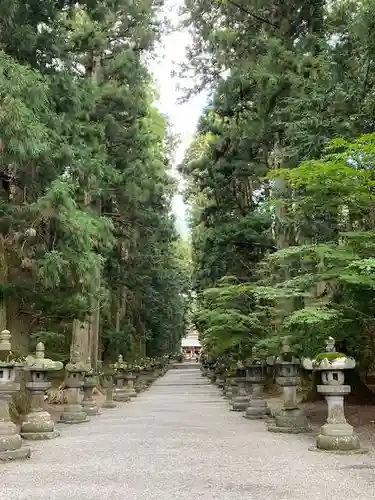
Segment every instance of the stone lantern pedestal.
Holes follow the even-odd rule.
[[[127,392],[129,398],[132,398],[137,397],[137,393],[134,387],[134,384],[136,377],[132,372],[128,372],[126,375],[126,379],[127,383],[126,382],[125,388]]]
[[[224,365],[220,364],[219,363],[216,367],[215,372],[216,377],[215,379],[215,383],[219,389],[224,389],[225,385],[225,379],[224,372],[225,374],[225,369]]]
[[[226,379],[226,386],[224,391],[224,395],[225,399],[231,400],[233,394],[234,380],[234,376],[232,375],[228,375]]]
[[[208,377],[211,383],[214,384],[215,384],[217,375],[216,376],[215,367],[213,364],[211,364],[208,371]]]
[[[79,353],[75,351],[72,354],[72,361],[66,365],[67,378],[65,383],[66,389],[67,404],[65,406],[60,418],[60,422],[66,424],[77,424],[87,422],[90,420],[83,408],[81,402],[81,397],[80,393],[84,383],[85,375],[89,368],[84,363],[80,361]]]
[[[45,348],[43,343],[38,343],[36,347],[36,352],[35,356],[28,356],[23,370],[30,375],[30,379],[26,384],[26,389],[30,392],[31,406],[31,411],[26,415],[21,427],[21,437],[28,440],[39,440],[52,439],[57,437],[61,434],[55,428],[54,422],[50,414],[43,407],[45,393],[51,384],[47,379],[48,372],[60,370],[64,367],[61,362],[55,362],[44,357],[45,353]]]
[[[125,382],[127,373],[126,372],[127,368],[127,364],[123,360],[123,356],[119,355],[117,363],[114,365],[115,371],[115,375],[116,385],[113,396],[114,401],[119,402],[128,402],[130,399],[129,395],[128,395]]]
[[[236,374],[237,390],[236,394],[232,398],[232,403],[231,401],[232,406],[231,411],[245,411],[249,404],[249,395],[246,386],[246,372],[244,368],[238,368]]]
[[[83,395],[82,405],[83,409],[88,416],[95,416],[99,414],[99,408],[93,396],[93,391],[97,384],[97,380],[91,367],[90,367],[88,372],[86,372],[84,379],[83,387],[83,391],[84,397]]]
[[[252,393],[244,418],[251,419],[265,419],[270,417],[270,411],[264,398],[263,394],[266,377],[266,369],[265,362],[256,358],[256,352],[253,348],[253,355],[252,364],[247,364],[247,380],[252,386]]]
[[[146,376],[147,386],[149,386],[154,383],[154,382],[158,377],[157,371],[155,367],[155,364],[152,360],[147,366],[146,372]]]
[[[272,432],[289,433],[294,434],[308,432],[309,428],[307,419],[303,412],[297,403],[297,387],[300,381],[299,372],[300,360],[293,356],[287,343],[287,339],[284,339],[281,355],[276,360],[279,375],[276,380],[279,385],[283,388],[283,405],[280,411],[274,417],[274,422],[269,423],[268,430]]]
[[[141,366],[137,379],[135,383],[136,387],[136,391],[138,388],[138,392],[142,392],[146,390],[148,386],[148,384],[147,371],[142,367]]]
[[[235,376],[232,376],[230,381],[231,387],[229,390],[228,399],[230,403],[232,402],[233,398],[237,395],[238,391],[238,384],[237,380]]]
[[[111,409],[117,407],[117,404],[114,402],[113,397],[113,389],[114,385],[113,380],[113,376],[109,376],[107,379],[106,383],[105,392],[105,400],[102,404],[103,409],[104,408]]]
[[[138,366],[135,366],[134,371],[135,378],[134,383],[134,388],[137,393],[137,394],[143,391],[144,390],[142,378],[142,367]]]
[[[326,352],[317,355],[313,360],[306,359],[302,362],[306,369],[320,371],[321,375],[322,384],[317,386],[318,392],[324,396],[326,400],[328,409],[328,415],[326,423],[322,426],[316,442],[316,447],[310,448],[314,451],[328,451],[338,453],[343,453],[347,452],[356,453],[367,453],[368,449],[361,449],[359,438],[355,433],[352,426],[346,421],[344,410],[344,397],[350,393],[350,386],[345,384],[345,378],[344,371],[348,369],[354,369],[356,363],[354,359],[340,353],[337,353],[335,349],[335,341],[331,336],[326,343],[327,347]]]
[[[22,440],[20,435],[17,431],[16,425],[11,421],[9,413],[9,402],[13,394],[19,391],[21,385],[15,382],[16,368],[22,367],[22,364],[11,359],[11,346],[10,342],[11,336],[9,330],[3,330],[0,334],[0,461],[6,461],[30,458],[31,452],[30,447],[26,446],[21,446]]]

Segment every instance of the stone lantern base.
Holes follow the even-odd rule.
[[[303,412],[300,408],[282,408],[274,417],[274,421],[268,424],[268,430],[271,432],[275,432],[293,434],[305,433],[309,431],[309,427],[307,419]]]
[[[231,410],[234,411],[245,411],[247,408],[249,404],[249,396],[246,390],[245,386],[245,382],[243,382],[239,381],[239,384],[238,389],[234,395],[233,395],[231,403],[232,407]]]
[[[30,458],[31,452],[30,447],[26,446],[21,446],[22,442],[21,436],[16,433],[16,426],[12,423],[8,422],[1,425],[0,440],[0,461],[9,461],[25,459]],[[7,427],[8,433],[9,434],[5,434],[5,429],[4,425]]]
[[[93,401],[87,400],[89,401],[82,401],[82,407],[84,412],[89,416],[96,416],[100,414],[99,408],[95,400],[91,400]]]
[[[90,420],[86,413],[83,409],[81,404],[70,404],[65,406],[60,418],[60,422],[66,424],[76,424],[88,422]]]
[[[271,413],[266,401],[262,399],[251,398],[248,406],[245,413],[244,418],[251,419],[266,419],[270,418]]]
[[[138,396],[138,394],[134,387],[130,388],[129,387],[128,394],[129,398],[134,398]]]
[[[230,380],[229,381],[229,382],[225,390],[224,389],[224,394],[223,394],[225,399],[231,400],[233,393],[233,387]]]
[[[42,440],[53,439],[59,436],[60,434],[54,427],[54,422],[51,416],[48,412],[43,410],[44,411],[32,411],[27,414],[24,421],[22,422],[21,431],[21,438],[28,440]]]
[[[112,400],[105,400],[102,404],[102,408],[109,409],[116,408],[117,406],[117,404]]]
[[[361,448],[359,438],[354,432],[352,426],[347,423],[326,423],[321,428],[320,434],[317,436],[316,447],[311,448],[314,451],[326,451],[338,453],[366,453],[370,450]]]
[[[130,397],[126,388],[124,387],[120,389],[115,387],[113,395],[113,400],[117,402],[128,402],[130,401]]]
[[[218,387],[218,388],[223,389],[225,385],[225,380],[222,375],[218,375],[215,382]]]
[[[19,449],[13,450],[0,451],[0,462],[8,461],[21,460],[25,459],[30,458],[31,455],[31,451],[29,447],[20,447]]]
[[[109,381],[108,383],[107,381],[106,394],[106,398],[102,405],[103,408],[111,409],[117,407],[117,405],[113,400],[113,385],[111,381]]]

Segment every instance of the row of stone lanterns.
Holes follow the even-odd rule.
[[[301,364],[306,370],[317,371],[321,374],[322,383],[317,387],[318,392],[325,397],[328,409],[327,421],[322,427],[316,441],[316,446],[310,449],[337,452],[351,452],[362,453],[368,451],[361,448],[359,440],[352,427],[346,420],[344,412],[344,396],[350,393],[350,386],[345,384],[345,370],[352,369],[356,366],[355,360],[341,353],[336,352],[334,339],[330,337],[327,342],[327,347],[325,352],[319,354],[313,359],[298,359],[293,353],[286,338],[283,342],[279,357],[262,357],[254,347],[252,351],[252,357],[243,363],[237,362],[235,373],[232,368],[225,378],[222,362],[216,365],[211,361],[203,361],[202,375],[208,376],[219,388],[223,388],[224,396],[230,401],[232,411],[244,412],[244,417],[248,419],[265,419],[267,423],[267,428],[270,432],[291,433],[302,433],[310,431],[307,419],[297,402],[297,388],[300,382],[299,372]],[[283,390],[283,403],[281,409],[271,417],[271,413],[265,400],[263,394],[268,366],[274,366],[277,376],[276,381]]]
[[[22,446],[22,438],[26,440],[39,440],[57,438],[59,434],[51,416],[43,407],[45,393],[51,386],[47,376],[49,372],[63,370],[63,364],[45,358],[45,349],[43,343],[37,343],[35,355],[28,355],[25,361],[14,359],[11,349],[11,333],[7,330],[3,330],[0,334],[0,461],[28,458],[30,454],[30,446]],[[60,422],[66,424],[78,424],[89,421],[90,416],[95,416],[99,414],[99,409],[93,396],[93,392],[97,382],[96,375],[92,368],[91,363],[85,364],[80,359],[79,354],[76,350],[72,355],[71,360],[65,367],[67,376],[65,381],[66,395],[66,403],[60,418]],[[134,381],[139,379],[138,391],[146,389],[155,379],[167,372],[169,359],[168,355],[159,361],[149,361],[146,369],[124,363],[123,356],[119,356],[117,363],[113,365],[106,389],[106,398],[102,406],[107,409],[117,407],[114,401],[128,401],[138,395]],[[20,384],[16,382],[16,369],[23,369],[27,380],[25,386],[30,396],[30,410],[23,420],[19,434],[15,425],[11,420],[9,412],[9,402],[13,394],[20,390]],[[135,372],[143,372],[143,377],[136,377]],[[116,388],[113,387],[113,377],[116,381]],[[81,402],[81,390],[83,390],[83,399]]]

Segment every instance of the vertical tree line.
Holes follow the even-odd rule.
[[[193,283],[197,296],[195,321],[207,350],[216,356],[233,355],[244,358],[249,355],[253,346],[270,351],[278,346],[282,335],[288,334],[301,354],[312,354],[328,335],[334,335],[342,349],[361,359],[363,370],[372,370],[374,355],[374,224],[375,126],[374,122],[375,50],[371,34],[375,17],[375,3],[371,1],[270,1],[217,0],[213,2],[185,0],[184,18],[193,38],[187,65],[196,72],[197,84],[192,92],[209,85],[211,98],[201,117],[195,138],[180,168],[187,182],[186,196],[191,206],[193,258]]]
[[[26,349],[28,341],[43,340],[51,352],[67,358],[72,341],[95,364],[99,357],[112,357],[121,352],[131,358],[177,350],[184,331],[188,276],[186,272],[187,255],[177,236],[171,211],[171,201],[177,187],[170,174],[171,140],[166,120],[155,107],[152,78],[147,69],[147,61],[161,35],[163,27],[159,20],[162,4],[159,0],[52,1],[3,1],[0,7],[0,133],[1,140],[0,169],[0,308],[1,328],[8,327],[12,332],[15,344]]]

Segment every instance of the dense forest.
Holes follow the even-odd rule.
[[[375,1],[343,1],[185,0],[180,18],[193,39],[179,77],[195,84],[185,89],[185,97],[208,88],[211,97],[199,121],[197,132],[179,169],[185,181],[185,196],[190,206],[191,246],[177,236],[171,201],[179,188],[171,171],[175,141],[166,118],[156,107],[155,83],[148,66],[156,47],[169,27],[163,16],[164,0],[108,0],[100,1],[11,0],[0,4],[0,181],[0,326],[10,328],[16,348],[27,349],[42,339],[49,355],[67,360],[73,343],[95,363],[99,359],[113,359],[120,353],[130,359],[176,351],[191,320],[200,333],[205,350],[214,356],[246,358],[254,346],[269,352],[278,349],[282,336],[289,335],[298,354],[310,355],[323,346],[328,334],[336,338],[339,348],[359,359],[363,373],[372,372],[375,352],[375,174],[375,46],[373,40]]]
[[[375,79],[375,2],[371,0],[356,1],[290,0],[185,0],[184,21],[192,33],[193,40],[185,70],[194,71],[196,78],[192,93],[209,87],[212,97],[201,117],[196,135],[180,168],[187,184],[186,197],[191,206],[193,271],[192,286],[195,293],[194,319],[206,351],[215,357],[232,355],[235,359],[245,359],[254,347],[269,352],[277,349],[283,336],[288,335],[295,351],[301,355],[312,355],[324,346],[324,341],[330,334],[337,340],[338,348],[359,360],[363,373],[372,372],[375,352]]]
[[[7,327],[12,332],[14,348],[27,349],[38,340],[45,342],[48,355],[67,360],[72,341],[96,364],[98,357],[112,359],[120,353],[126,358],[158,355],[179,350],[180,340],[185,331],[186,301],[189,285],[187,247],[178,239],[170,204],[177,187],[170,170],[174,141],[165,118],[155,106],[155,86],[148,68],[148,61],[165,28],[160,13],[162,2],[151,0],[86,0],[72,2],[67,0],[5,0],[0,4],[0,136],[1,140],[0,249],[1,328]]]

